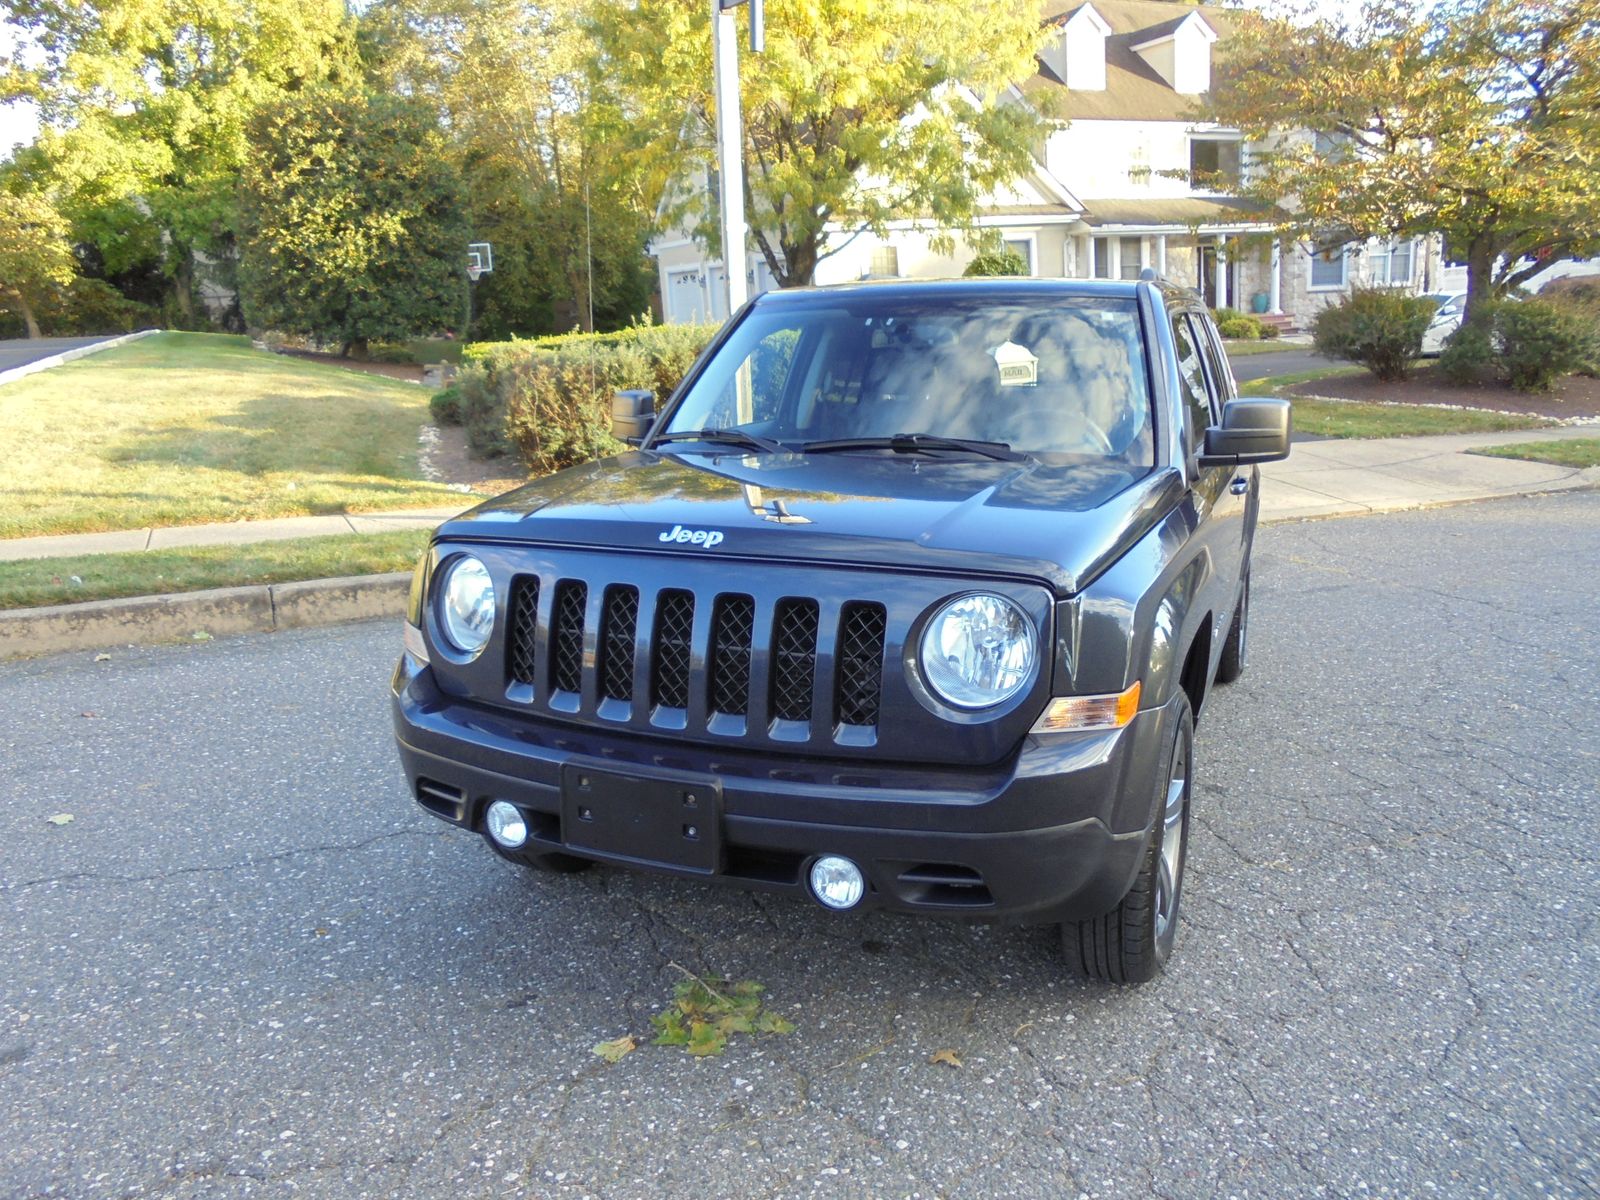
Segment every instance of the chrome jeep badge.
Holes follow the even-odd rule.
[[[724,540],[724,533],[716,530],[691,530],[680,525],[676,525],[669,531],[665,531],[658,535],[658,540],[663,543],[678,543],[694,545],[708,549],[713,548]]]

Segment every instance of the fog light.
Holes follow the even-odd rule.
[[[523,845],[528,835],[527,825],[521,812],[515,805],[503,800],[496,800],[489,805],[485,814],[485,826],[491,838],[503,848],[515,849]]]
[[[865,879],[860,869],[848,859],[831,855],[818,858],[811,867],[809,874],[809,887],[817,901],[830,909],[843,910],[851,908],[860,902],[865,892]]]

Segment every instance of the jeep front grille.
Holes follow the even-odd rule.
[[[606,602],[603,612],[600,644],[602,695],[614,700],[627,701],[632,697],[635,654],[636,624],[639,598],[637,588],[624,585],[614,585],[605,590]]]
[[[688,705],[690,674],[692,657],[691,640],[694,615],[694,597],[689,593],[678,589],[661,592],[658,602],[654,636],[652,642],[653,661],[652,666],[651,698],[653,706],[686,710]]]
[[[720,596],[716,603],[711,644],[712,652],[709,673],[712,712],[744,717],[748,710],[754,607],[752,597],[734,594]]]
[[[879,721],[887,620],[883,603],[852,601],[831,610],[837,620],[836,637],[826,639],[817,599],[784,597],[762,615],[752,594],[727,592],[701,597],[677,587],[650,594],[633,585],[593,583],[603,591],[591,644],[594,661],[585,661],[590,582],[567,578],[546,581],[553,595],[545,633],[538,622],[539,580],[519,575],[512,586],[506,661],[509,684],[532,686],[544,670],[547,684],[517,698],[537,703],[559,693],[568,695],[557,707],[575,715],[598,702],[600,718],[632,720],[628,707],[639,697],[652,724],[664,729],[687,730],[691,714],[711,734],[737,735],[771,727],[775,738],[794,742],[854,726],[859,734],[843,739],[854,744]],[[819,663],[832,661],[834,679],[817,705]],[[647,653],[637,654],[641,621],[650,632]],[[710,619],[698,630],[695,623],[702,604],[709,605]],[[594,700],[577,701],[589,681]]]
[[[537,611],[540,583],[538,577],[520,577],[513,590],[510,614],[507,663],[508,674],[513,681],[525,685],[536,684]]]
[[[788,721],[808,721],[811,715],[816,661],[818,625],[818,606],[813,599],[785,599],[778,604],[774,622],[771,710],[776,718]]]
[[[554,691],[579,692],[582,684],[583,650],[587,587],[583,581],[563,580],[556,587],[551,639],[551,686]]]
[[[885,627],[885,611],[882,605],[862,603],[845,604],[841,615],[838,654],[836,710],[838,722],[843,725],[874,726],[878,723]]]

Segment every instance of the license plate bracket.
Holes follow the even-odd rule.
[[[562,841],[575,851],[613,859],[712,874],[721,867],[721,788],[715,779],[682,775],[650,775],[568,764],[562,768]]]

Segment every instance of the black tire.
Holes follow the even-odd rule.
[[[497,855],[509,862],[538,871],[560,874],[572,874],[587,870],[595,865],[594,861],[558,852],[535,853],[525,850],[508,850],[502,847],[485,833],[484,840]]]
[[[1245,672],[1246,664],[1249,608],[1250,578],[1248,570],[1245,575],[1239,603],[1218,665],[1216,681],[1224,684],[1234,682]]]
[[[1135,984],[1152,980],[1165,966],[1175,946],[1189,826],[1192,790],[1193,718],[1186,695],[1180,692],[1174,703],[1173,728],[1165,744],[1167,769],[1159,774],[1153,809],[1155,816],[1138,875],[1122,901],[1108,913],[1089,920],[1064,922],[1061,929],[1066,961],[1088,978],[1116,984]],[[1176,833],[1176,844],[1164,854],[1168,832]]]

